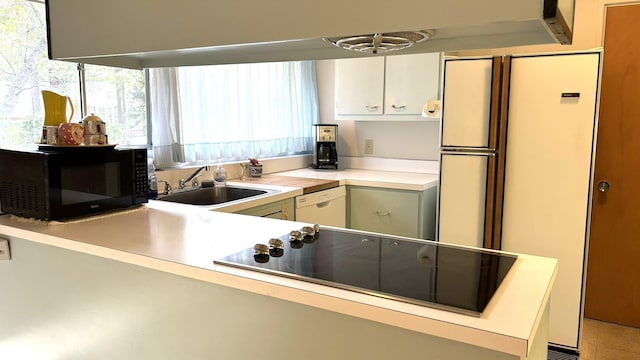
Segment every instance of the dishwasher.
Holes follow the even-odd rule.
[[[346,223],[346,194],[345,185],[332,188],[295,197],[296,208],[295,209],[295,215],[296,221],[305,222],[321,225],[339,227],[344,228]]]

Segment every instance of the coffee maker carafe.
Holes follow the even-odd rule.
[[[332,124],[314,124],[314,134],[315,142],[312,167],[318,169],[338,169],[337,140],[337,131],[338,125]]]

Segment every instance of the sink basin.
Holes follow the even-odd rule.
[[[195,190],[181,192],[159,197],[157,200],[196,205],[210,205],[219,204],[242,199],[248,198],[265,194],[274,191],[268,190],[256,189],[228,186],[223,187],[216,187],[202,188]]]

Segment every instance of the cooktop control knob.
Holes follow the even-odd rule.
[[[311,243],[315,241],[316,237],[315,238],[316,233],[314,227],[308,226],[304,226],[301,230],[303,241],[306,243]]]
[[[255,244],[253,248],[254,250],[254,254],[253,256],[255,261],[259,263],[265,263],[269,261],[269,246],[268,246],[264,244]]]
[[[295,230],[290,232],[289,236],[290,242],[290,246],[295,249],[300,249],[303,245],[303,240],[302,242],[303,237],[302,233],[299,231]]]
[[[284,253],[284,244],[282,240],[275,238],[273,238],[269,240],[269,254],[274,257],[281,257]]]

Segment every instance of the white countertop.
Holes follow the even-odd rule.
[[[422,191],[437,185],[438,175],[429,173],[417,173],[393,171],[387,171],[356,169],[344,169],[334,170],[306,168],[277,173],[273,175],[285,176],[302,177],[318,179],[335,180],[339,181],[341,185],[353,185],[377,187],[408,190]]]
[[[338,181],[339,185],[352,185],[376,187],[405,190],[422,191],[437,186],[438,175],[430,173],[417,173],[394,171],[366,170],[360,169],[320,170],[307,168],[275,173],[270,175],[315,179],[331,180]],[[215,205],[198,205],[197,207],[204,210],[213,210],[227,212],[235,212],[281,200],[290,198],[303,194],[302,188],[297,187],[269,185],[261,183],[259,178],[255,179],[249,178],[243,181],[238,179],[228,181],[227,185],[234,186],[274,190],[274,192],[246,200],[241,200]]]
[[[97,216],[71,223],[45,222],[19,218],[7,215],[0,216],[0,235],[20,238],[162,271],[362,318],[426,334],[437,336],[520,356],[526,354],[546,304],[556,271],[557,260],[531,256],[520,256],[481,317],[468,316],[291,279],[214,264],[213,259],[228,255],[306,225],[302,223],[209,211],[196,207],[158,201],[152,201],[145,206],[117,213]]]

